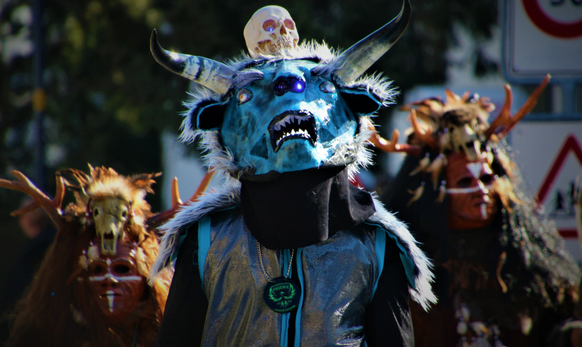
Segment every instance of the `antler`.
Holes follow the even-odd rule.
[[[515,113],[513,117],[510,116],[510,110],[513,99],[511,88],[508,84],[504,86],[505,90],[506,98],[503,108],[499,115],[492,123],[485,133],[487,139],[489,139],[494,132],[501,126],[504,128],[500,132],[502,136],[506,136],[513,128],[518,123],[528,114],[531,112],[537,103],[537,100],[551,79],[551,75],[547,74],[543,80],[529,97],[523,106]]]
[[[490,124],[489,128],[485,131],[485,135],[488,140],[498,127],[507,124],[510,118],[510,110],[512,105],[513,99],[512,91],[510,86],[507,83],[504,87],[505,91],[505,101],[502,109],[500,113],[496,119]]]
[[[412,155],[419,156],[421,153],[421,149],[420,147],[407,144],[398,144],[399,135],[399,131],[395,128],[392,134],[391,140],[389,141],[380,136],[377,132],[373,125],[369,125],[369,129],[373,131],[371,137],[370,135],[369,141],[376,147],[386,152],[404,152]]]
[[[425,133],[421,128],[416,115],[416,109],[410,109],[411,124],[415,134],[419,139],[428,145],[433,149],[438,149],[439,147],[437,142],[432,136],[432,130],[429,125]]]
[[[12,216],[18,216],[31,211],[41,206],[47,213],[53,222],[59,229],[63,226],[65,222],[62,214],[61,207],[65,192],[63,178],[59,176],[56,177],[56,182],[57,186],[56,191],[55,198],[52,200],[39,189],[22,173],[16,170],[9,171],[13,176],[17,177],[20,182],[0,179],[0,186],[9,189],[21,191],[29,195],[34,201],[33,203],[11,213]]]
[[[172,207],[168,210],[159,213],[151,217],[147,220],[148,229],[156,227],[170,219],[175,215],[180,207],[184,205],[188,202],[193,202],[197,200],[204,192],[207,188],[215,172],[212,168],[205,174],[202,180],[197,189],[190,199],[184,204],[180,198],[178,187],[178,181],[175,177],[172,182]]]

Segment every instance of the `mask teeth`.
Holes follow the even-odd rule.
[[[308,129],[301,127],[301,122],[308,122],[312,119],[312,115],[289,115],[276,124],[272,126],[271,131],[277,136],[274,140],[275,151],[277,151],[282,142],[289,137],[298,138],[303,138],[309,140],[314,143],[316,139],[316,133],[312,128],[313,124],[307,124]]]

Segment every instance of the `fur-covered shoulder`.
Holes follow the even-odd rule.
[[[437,299],[431,288],[431,284],[434,280],[434,276],[432,272],[432,263],[418,246],[416,241],[404,223],[399,220],[391,213],[386,210],[380,201],[374,198],[374,202],[376,210],[375,214],[370,217],[366,222],[367,223],[379,225],[388,232],[394,235],[407,250],[409,256],[413,262],[416,268],[415,277],[415,288],[409,289],[412,298],[426,310],[428,310],[431,304],[435,304]]]
[[[240,201],[240,184],[235,183],[239,181],[230,180],[228,183],[201,196],[196,202],[188,204],[182,207],[172,219],[161,227],[160,230],[163,234],[160,247],[159,255],[151,269],[149,275],[150,281],[156,278],[162,270],[171,265],[173,254],[177,252],[180,245],[180,229],[184,226],[189,225],[196,222],[206,215],[216,211],[232,207],[238,205]]]

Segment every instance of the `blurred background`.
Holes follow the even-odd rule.
[[[257,9],[272,4],[286,7],[296,23],[301,40],[325,41],[333,48],[346,49],[396,16],[402,4],[397,0],[241,1],[237,0],[193,1],[128,0],[88,1],[0,0],[0,178],[13,180],[9,170],[20,170],[48,195],[55,193],[55,172],[69,167],[88,171],[87,164],[111,167],[123,175],[151,172],[163,172],[148,199],[155,213],[169,208],[170,180],[178,176],[182,200],[193,194],[205,171],[201,166],[197,146],[181,144],[176,141],[182,119],[182,101],[186,99],[190,81],[172,74],[156,63],[149,52],[149,39],[153,28],[158,30],[161,44],[167,49],[224,61],[246,50],[242,29]],[[381,72],[393,80],[400,93],[397,104],[381,112],[376,119],[381,133],[387,139],[396,127],[403,133],[407,127],[406,114],[397,110],[403,104],[434,95],[443,96],[446,87],[461,95],[466,90],[491,98],[500,110],[504,98],[503,85],[510,82],[514,92],[513,112],[517,111],[546,73],[552,73],[552,83],[542,95],[535,110],[512,133],[509,139],[514,148],[515,158],[534,194],[544,193],[540,200],[557,221],[571,251],[580,261],[580,248],[574,222],[572,204],[573,184],[582,166],[582,87],[582,8],[580,0],[412,0],[412,22],[397,44],[367,72]],[[25,195],[19,192],[0,189],[0,285],[4,281],[18,253],[29,241],[10,212],[18,208]],[[376,152],[376,164],[360,175],[367,189],[382,191],[399,168],[401,155]]]

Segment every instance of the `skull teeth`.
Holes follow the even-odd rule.
[[[308,113],[300,111],[292,111],[281,114],[274,119],[269,127],[273,148],[276,153],[284,141],[291,139],[304,139],[309,140],[313,145],[317,139],[317,134],[315,128],[315,121],[312,115]]]

